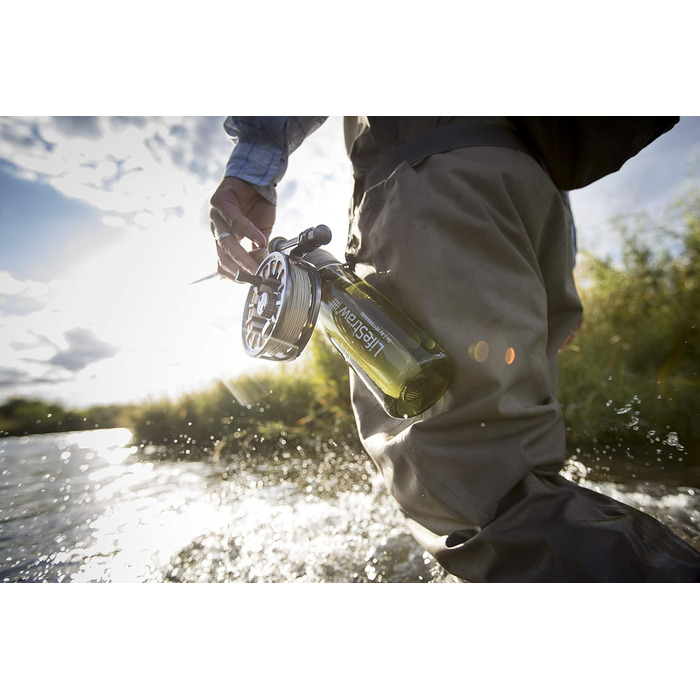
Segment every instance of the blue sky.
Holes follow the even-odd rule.
[[[188,287],[187,282],[214,271],[214,250],[208,224],[208,200],[219,181],[230,151],[221,116],[209,117],[0,117],[0,400],[9,395],[31,395],[81,405],[178,395],[212,381],[261,366],[241,352],[238,324],[246,288],[219,279]],[[571,195],[581,248],[614,256],[619,244],[608,221],[613,215],[645,211],[660,219],[669,205],[695,183],[700,154],[700,117],[683,117],[680,124],[613,175]],[[334,230],[333,253],[341,256],[351,184],[350,168],[344,152],[341,118],[332,117],[292,156],[287,174],[278,189],[277,234],[290,236],[314,224],[325,223]]]

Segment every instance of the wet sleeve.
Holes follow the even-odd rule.
[[[236,117],[228,116],[224,123],[224,127],[235,146],[227,164],[225,175],[238,177],[254,185],[257,191],[272,203],[276,203],[276,186],[286,172],[289,156],[302,142],[305,138],[323,124],[327,117],[292,117],[278,116]]]

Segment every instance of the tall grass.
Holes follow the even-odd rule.
[[[298,452],[312,449],[332,438],[352,449],[361,450],[355,431],[349,397],[349,383],[347,366],[320,334],[316,334],[301,359],[289,364],[261,363],[261,369],[253,374],[232,378],[224,378],[209,388],[197,393],[188,394],[175,401],[167,400],[149,402],[126,408],[123,416],[141,446],[163,446],[182,456],[229,453],[251,457],[253,452],[267,454],[271,451]]]

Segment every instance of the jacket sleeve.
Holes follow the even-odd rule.
[[[235,145],[226,167],[225,175],[237,177],[254,185],[257,191],[272,203],[276,203],[276,186],[286,172],[289,156],[302,142],[305,138],[323,124],[327,117],[295,117],[273,116],[241,117],[228,116],[224,123],[224,128]]]

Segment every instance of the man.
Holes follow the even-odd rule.
[[[347,255],[356,272],[391,299],[443,346],[455,364],[455,375],[445,396],[431,410],[412,420],[389,418],[361,382],[352,380],[352,400],[360,437],[401,508],[413,535],[448,571],[467,581],[700,581],[700,554],[650,517],[602,495],[577,486],[559,475],[565,456],[565,430],[557,395],[557,352],[581,321],[581,307],[573,279],[574,252],[573,223],[568,201],[520,135],[516,123],[505,117],[399,117],[395,118],[346,118],[344,135],[356,178]],[[220,274],[232,277],[238,269],[256,270],[256,257],[240,243],[245,239],[264,249],[276,217],[274,188],[285,172],[288,156],[324,119],[316,117],[229,117],[224,126],[236,143],[224,179],[212,197],[211,228],[217,239]]]

